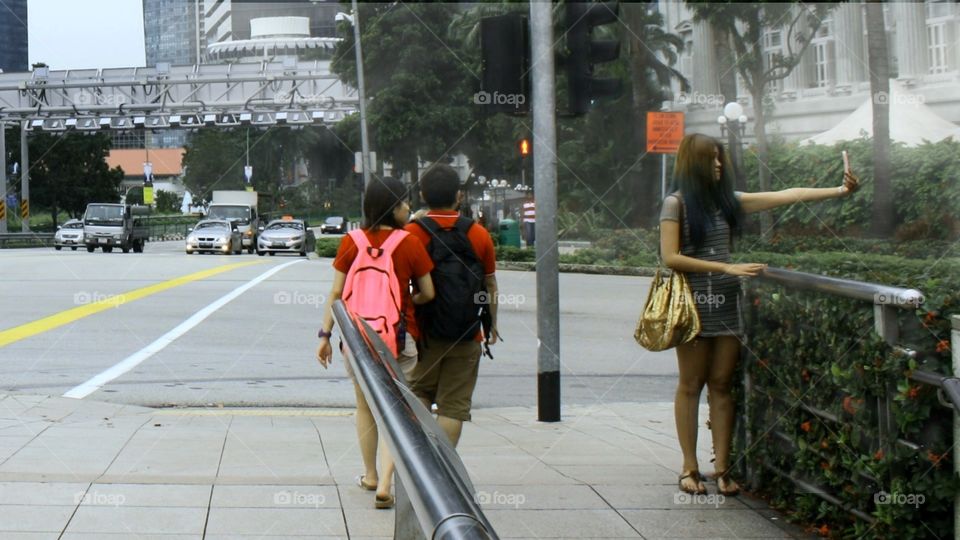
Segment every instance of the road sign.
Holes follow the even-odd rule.
[[[646,137],[647,141],[646,152],[651,153],[676,153],[684,134],[684,112],[647,112],[647,122]]]
[[[6,204],[4,200],[0,199],[0,220],[5,220],[6,218]]]
[[[29,217],[29,200],[23,200],[20,204],[21,214],[21,218],[26,221]]]

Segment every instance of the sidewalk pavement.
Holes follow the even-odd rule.
[[[0,395],[0,539],[119,539],[164,540],[196,539],[391,538],[394,511],[373,509],[373,494],[354,485],[361,468],[351,409],[157,409],[35,395]],[[478,500],[501,538],[808,538],[761,501],[743,495],[721,501],[714,495],[696,502],[677,494],[679,455],[670,404],[620,404],[565,407],[561,423],[539,423],[534,408],[477,409],[472,423],[466,425],[459,451],[476,487]],[[709,437],[701,436],[701,464],[709,463]]]

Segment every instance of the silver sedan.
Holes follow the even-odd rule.
[[[234,222],[223,220],[201,220],[195,227],[191,229],[186,239],[185,251],[188,255],[197,252],[207,252],[227,254],[240,254],[242,250],[242,236]]]
[[[316,237],[314,233],[303,220],[295,219],[281,219],[272,221],[263,228],[258,237],[257,248],[258,255],[263,256],[266,252],[272,256],[277,252],[296,253],[304,257],[309,252],[315,250]]]
[[[54,236],[54,248],[59,251],[64,247],[69,247],[76,252],[78,246],[84,246],[84,240],[83,225],[82,221],[75,219],[71,219],[58,228]]]

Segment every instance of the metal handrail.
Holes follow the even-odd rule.
[[[901,288],[878,284],[831,277],[777,268],[767,268],[758,277],[772,281],[796,289],[821,292],[858,300],[869,301],[877,305],[887,305],[903,308],[915,307],[924,302],[924,295],[916,289]]]
[[[410,527],[400,523],[403,513],[400,505],[408,498],[424,536],[432,540],[488,540],[498,538],[474,497],[462,464],[433,418],[415,396],[398,385],[399,369],[383,346],[377,348],[378,336],[370,330],[364,331],[339,299],[333,305],[333,314],[349,354],[344,354],[352,367],[358,383],[394,456],[399,480],[397,484],[397,530],[410,531]]]

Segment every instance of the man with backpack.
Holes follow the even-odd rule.
[[[433,404],[437,405],[438,422],[455,447],[459,441],[463,422],[471,419],[472,394],[476,385],[482,344],[490,345],[497,341],[497,291],[495,250],[489,233],[470,219],[460,216],[457,209],[462,199],[459,176],[452,167],[442,164],[435,164],[421,176],[421,196],[430,209],[426,214],[405,227],[408,232],[422,241],[434,265],[431,275],[436,295],[432,302],[417,307],[417,317],[420,327],[419,360],[410,377],[411,388],[428,408]]]

